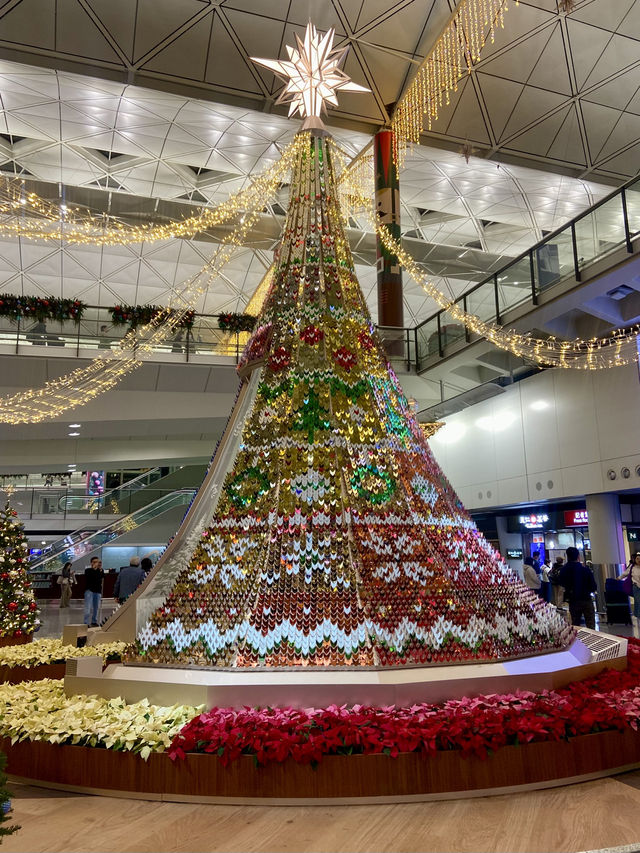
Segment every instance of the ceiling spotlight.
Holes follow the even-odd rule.
[[[78,423],[74,423],[69,425],[70,428],[80,428],[82,425]]]
[[[69,435],[69,437],[73,437],[78,436],[81,434],[78,432],[70,432]]]
[[[75,468],[76,466],[76,464],[74,463],[69,463],[67,467],[70,468]]]

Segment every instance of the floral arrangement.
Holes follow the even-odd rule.
[[[242,313],[223,313],[218,316],[218,323],[219,329],[225,332],[237,333],[242,332],[252,332],[255,325],[257,318],[251,315]]]
[[[19,645],[0,647],[0,666],[32,668],[41,665],[63,663],[68,658],[74,658],[100,655],[105,663],[110,660],[119,659],[124,651],[127,644],[123,642],[116,642],[99,644],[95,646],[87,646],[80,648],[69,645],[64,645],[61,639],[40,639],[24,645]]]
[[[138,753],[145,761],[151,753],[165,751],[180,728],[201,709],[192,706],[178,705],[166,707],[152,705],[146,699],[129,705],[121,698],[113,699],[85,695],[65,696],[63,680],[47,680],[0,685],[0,736],[10,738],[13,743],[27,740],[48,742],[53,744],[89,746]]]
[[[120,304],[107,309],[111,315],[113,325],[118,326],[127,325],[131,328],[135,328],[139,325],[145,325],[149,323],[162,312],[167,313],[167,308],[157,305],[147,305],[137,306]],[[195,321],[195,312],[191,310],[184,313],[177,326],[184,329],[192,329]],[[169,312],[169,316],[174,312]]]
[[[595,677],[555,690],[538,693],[519,691],[513,694],[481,696],[450,701],[440,704],[419,704],[408,708],[352,706],[332,706],[325,709],[212,709],[191,720],[174,739],[169,751],[171,758],[183,758],[187,752],[214,753],[226,765],[242,755],[253,755],[260,766],[292,759],[301,764],[318,764],[324,755],[349,754],[387,754],[394,757],[400,753],[420,752],[427,756],[441,750],[460,750],[463,756],[486,757],[503,746],[542,741],[560,741],[576,736],[606,730],[638,729],[640,718],[640,641],[629,645],[629,665],[627,671],[608,670]]]
[[[51,296],[46,297],[24,296],[17,296],[10,294],[0,294],[0,316],[4,316],[15,322],[20,318],[35,319],[40,322],[47,320],[65,321],[70,320],[79,323],[87,307],[82,301],[75,299],[63,299]]]

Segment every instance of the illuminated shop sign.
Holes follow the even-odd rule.
[[[588,526],[588,513],[586,509],[580,510],[564,511],[564,522],[566,527],[579,526]]]
[[[519,516],[519,524],[529,529],[533,529],[542,528],[549,520],[549,516],[546,514],[533,514],[529,515],[523,515]]]
[[[509,559],[519,560],[523,559],[523,549],[506,549],[506,558]]]

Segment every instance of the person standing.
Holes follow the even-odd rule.
[[[72,563],[68,560],[64,565],[61,573],[58,579],[61,589],[60,608],[68,608],[71,597],[72,586],[75,581],[75,574],[72,569]]]
[[[557,557],[549,574],[549,578],[552,586],[553,598],[553,602],[558,609],[563,609],[564,599],[564,589],[560,583],[560,574],[565,560],[561,557]]]
[[[90,561],[90,566],[85,571],[85,590],[84,597],[85,601],[84,612],[84,622],[87,626],[94,627],[98,627],[98,617],[101,603],[103,588],[104,572],[102,566],[102,561],[97,557],[92,557]]]
[[[130,560],[130,566],[121,568],[114,587],[114,598],[121,604],[136,590],[146,577],[144,570],[140,565],[140,558],[134,555]]]
[[[628,577],[631,573],[633,602],[633,614],[632,618],[633,634],[634,638],[640,638],[640,553],[635,553],[631,559],[630,563],[626,570],[620,576],[621,579]]]
[[[549,556],[545,556],[544,560],[540,567],[541,571],[541,596],[545,602],[549,603],[551,600],[551,590],[550,573],[551,569]]]
[[[541,598],[541,574],[536,570],[533,557],[527,557],[524,561],[524,582],[527,587],[538,594]]]
[[[565,597],[568,601],[572,625],[579,626],[584,615],[586,627],[595,630],[595,608],[591,594],[596,591],[597,585],[592,571],[578,560],[579,552],[574,546],[566,549],[567,562],[562,568],[560,574],[560,583],[565,589]]]
[[[149,573],[153,567],[152,560],[148,557],[143,557],[140,563],[140,566],[144,572],[146,577]]]

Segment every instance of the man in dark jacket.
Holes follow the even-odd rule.
[[[98,618],[102,597],[104,574],[102,566],[102,561],[97,557],[92,557],[90,561],[90,567],[86,568],[84,573],[85,579],[85,589],[84,598],[85,602],[84,613],[84,622],[87,626],[98,627]]]
[[[568,601],[571,621],[574,626],[580,626],[584,614],[586,628],[595,629],[595,610],[593,601],[590,594],[596,591],[597,587],[592,571],[578,560],[579,555],[578,548],[570,547],[566,549],[567,562],[560,570],[560,585],[565,588],[565,597]]]
[[[140,566],[140,559],[134,556],[130,560],[130,566],[121,568],[114,587],[114,598],[121,604],[133,593],[146,577],[144,570]]]

